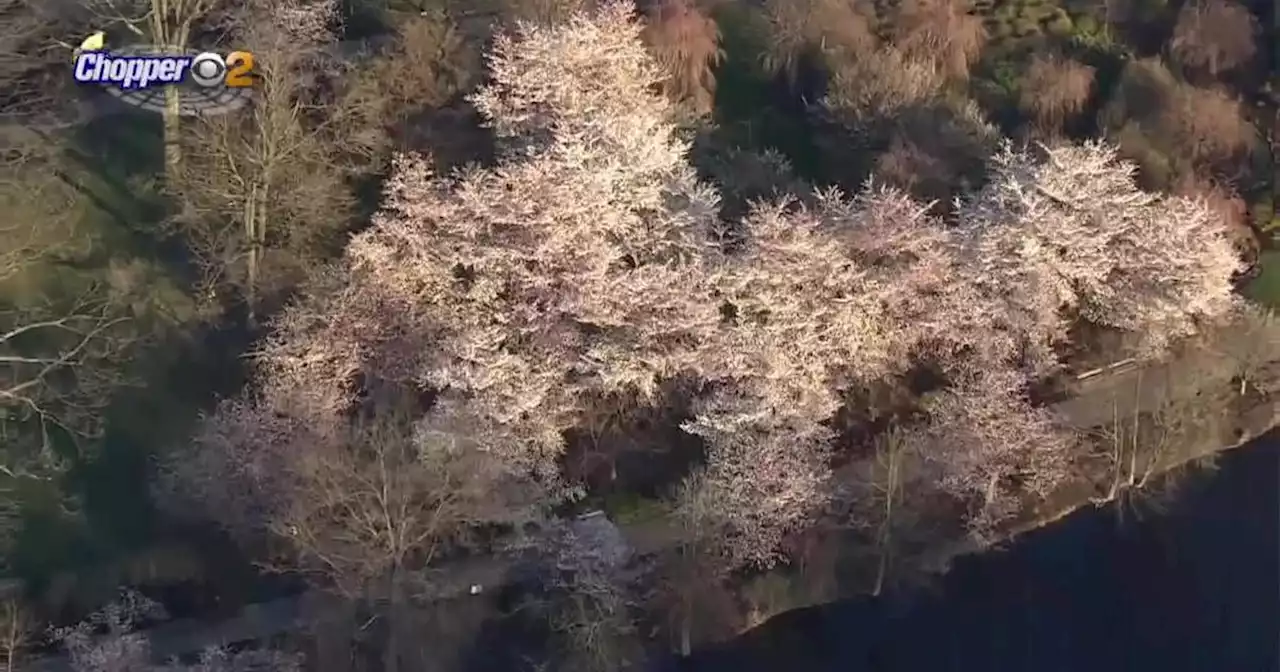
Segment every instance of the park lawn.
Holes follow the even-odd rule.
[[[1262,253],[1258,263],[1260,270],[1259,275],[1248,283],[1245,289],[1245,294],[1253,300],[1263,305],[1274,308],[1280,308],[1280,250],[1269,250]]]

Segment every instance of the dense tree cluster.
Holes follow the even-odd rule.
[[[907,443],[937,467],[941,487],[962,502],[977,502],[976,529],[1013,512],[1019,492],[1046,495],[1070,475],[1074,439],[1028,397],[1028,385],[1056,368],[1075,320],[1134,333],[1151,355],[1233,309],[1232,278],[1241,265],[1223,227],[1203,201],[1144,193],[1112,148],[1099,144],[1002,151],[986,187],[961,201],[957,224],[947,225],[902,191],[874,186],[850,198],[837,191],[817,192],[809,202],[761,202],[741,222],[720,222],[715,189],[697,180],[671,122],[671,104],[647,88],[663,78],[644,49],[628,4],[612,4],[555,28],[523,26],[496,42],[490,63],[493,79],[474,98],[499,135],[499,165],[438,177],[419,156],[399,158],[374,227],[354,239],[335,278],[316,283],[313,297],[287,309],[262,356],[259,398],[231,403],[209,419],[197,456],[267,479],[291,473],[305,482],[254,490],[283,500],[273,514],[296,535],[311,524],[287,512],[317,506],[324,492],[358,494],[328,477],[362,474],[360,450],[347,436],[362,395],[434,394],[424,427],[449,424],[451,455],[497,498],[525,478],[542,484],[546,506],[556,500],[564,441],[592,397],[632,393],[651,398],[661,384],[683,374],[701,381],[693,418],[683,427],[706,444],[706,464],[692,476],[680,505],[729,566],[773,561],[784,537],[822,516],[832,495],[833,420],[850,390],[900,375],[923,362],[944,371],[945,387],[924,405],[927,421],[907,432]],[[396,459],[397,482],[418,472],[438,483],[404,481],[409,491],[481,510],[419,442],[417,467]],[[350,535],[357,521],[323,516],[328,530],[294,537],[306,549],[318,535]],[[380,465],[399,440],[382,436],[371,447]],[[464,522],[503,520],[471,513]]]

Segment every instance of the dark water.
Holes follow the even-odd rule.
[[[1280,671],[1280,433],[1274,433],[1221,459],[1218,473],[1197,478],[1164,513],[1121,521],[1113,509],[1088,510],[1023,538],[1004,552],[962,560],[934,591],[906,605],[867,600],[787,613],[720,650],[697,654],[680,667],[698,672],[771,670],[978,671],[1092,672],[1111,671]]]

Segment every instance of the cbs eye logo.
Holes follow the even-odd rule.
[[[253,54],[246,51],[236,51],[228,54],[225,58],[215,52],[205,52],[198,55],[192,60],[189,73],[192,82],[202,87],[210,88],[222,85],[231,88],[244,88],[253,86],[255,79],[254,69],[255,61]]]

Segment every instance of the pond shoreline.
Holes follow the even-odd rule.
[[[1029,531],[1000,552],[958,558],[954,570],[931,589],[908,596],[864,597],[785,613],[730,642],[694,653],[689,659],[668,661],[669,669],[696,672],[796,669],[809,670],[913,670],[1094,671],[1149,669],[1198,671],[1280,669],[1280,649],[1273,624],[1280,621],[1280,579],[1273,570],[1280,562],[1280,528],[1273,524],[1280,502],[1275,476],[1280,470],[1280,432],[1274,431],[1225,456],[1218,473],[1193,480],[1168,510],[1148,516],[1115,506],[1078,509],[1049,526]]]

